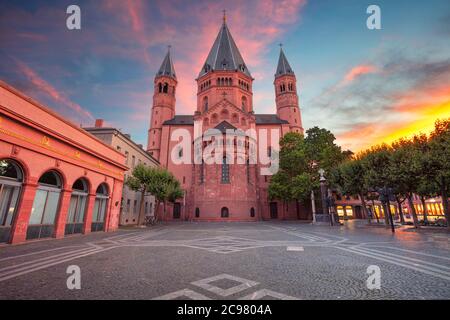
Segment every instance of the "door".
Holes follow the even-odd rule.
[[[270,205],[270,218],[273,219],[277,219],[278,217],[278,209],[277,202],[271,202]]]
[[[173,218],[176,219],[180,219],[181,215],[181,204],[177,202],[175,204],[174,202],[173,213]]]
[[[7,242],[9,239],[14,216],[16,209],[20,191],[20,187],[2,184],[0,184],[0,242]]]
[[[223,207],[221,210],[221,217],[224,218],[228,218],[229,216],[229,211],[227,207]]]

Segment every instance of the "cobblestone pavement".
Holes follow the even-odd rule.
[[[339,227],[314,226],[297,222],[279,222],[231,223],[173,223],[150,228],[121,230],[114,233],[99,233],[56,240],[39,241],[16,246],[0,245],[0,299],[215,299],[450,299],[450,235],[445,232],[412,232],[407,229],[398,230],[394,236],[387,228],[350,225]],[[68,290],[66,283],[69,276],[66,272],[69,265],[78,265],[81,271],[81,290]],[[369,290],[366,283],[369,276],[366,269],[372,265],[378,266],[381,271],[381,288]]]

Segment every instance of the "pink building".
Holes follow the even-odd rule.
[[[204,142],[211,129],[216,129],[223,133],[228,129],[243,130],[254,129],[258,136],[264,131],[276,130],[280,137],[291,131],[303,133],[296,83],[296,77],[282,49],[281,50],[274,80],[274,88],[276,95],[276,114],[259,114],[254,111],[252,86],[254,80],[235,43],[224,18],[218,35],[197,78],[197,105],[194,115],[176,115],[176,99],[177,77],[169,50],[154,80],[154,93],[147,149],[159,162],[176,176],[185,191],[185,197],[171,207],[165,219],[206,220],[228,220],[251,221],[266,219],[311,219],[310,214],[296,203],[286,204],[279,202],[269,202],[267,192],[270,176],[261,175],[261,164],[249,161],[253,151],[250,147],[254,141],[248,137],[239,138],[239,134],[231,138],[223,136]],[[224,159],[219,163],[207,164],[201,154],[212,143],[236,147],[231,155],[225,152],[219,156]],[[176,136],[182,131],[190,135],[189,148],[179,148],[179,140]],[[189,162],[180,163],[174,159],[174,154],[183,159],[188,154]],[[194,135],[194,128],[200,128],[200,135]],[[201,161],[194,161],[200,155]],[[265,151],[270,155],[271,149]]]
[[[88,233],[96,231],[112,231],[117,230],[124,172],[127,168],[124,164],[124,155],[103,143],[92,135],[6,84],[0,81],[0,242],[19,243],[27,240],[51,237],[59,238],[76,233]]]

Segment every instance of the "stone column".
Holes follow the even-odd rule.
[[[91,192],[88,196],[87,202],[87,206],[86,211],[84,224],[83,229],[83,234],[89,234],[91,231],[91,226],[93,213],[96,195],[95,193],[91,194]]]
[[[56,217],[55,224],[54,237],[57,238],[63,238],[65,234],[65,227],[68,213],[70,205],[72,190],[68,190],[64,189],[61,193],[60,198],[60,202],[59,211]]]
[[[23,184],[21,194],[20,206],[17,211],[15,221],[12,227],[11,232],[10,243],[13,244],[25,242],[27,230],[31,213],[32,208],[38,185],[33,183],[29,183],[27,184]]]

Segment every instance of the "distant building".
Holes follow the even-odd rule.
[[[115,149],[125,155],[125,165],[129,168],[125,174],[125,178],[133,173],[131,172],[137,164],[143,164],[147,166],[159,166],[159,162],[151,156],[148,152],[144,150],[142,146],[132,141],[130,135],[124,134],[115,128],[107,127],[103,127],[104,123],[102,119],[97,119],[94,127],[84,128],[84,129]],[[130,190],[125,184],[124,184],[121,204],[120,221],[120,225],[130,225],[137,224],[138,221],[141,193]],[[153,215],[155,206],[155,197],[149,194],[145,196],[144,205],[144,211],[146,215],[151,216]]]
[[[0,80],[0,242],[19,243],[27,240],[51,237],[59,238],[76,233],[85,234],[96,231],[114,231],[118,228],[120,204],[125,169],[124,157],[121,153],[107,145],[69,121],[18,91]]]

